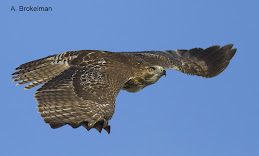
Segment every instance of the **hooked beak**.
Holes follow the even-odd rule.
[[[163,70],[163,75],[167,76],[166,75],[166,72],[167,71]]]

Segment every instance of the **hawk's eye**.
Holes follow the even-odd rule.
[[[150,72],[152,72],[156,69],[153,67],[149,67],[148,70]]]

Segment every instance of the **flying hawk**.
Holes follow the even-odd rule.
[[[72,51],[50,56],[20,65],[12,75],[13,82],[20,81],[17,85],[29,83],[24,89],[28,89],[44,83],[45,84],[36,91],[35,96],[38,102],[38,111],[47,123],[53,128],[58,128],[67,124],[75,128],[82,125],[88,130],[94,128],[101,132],[103,128],[110,134],[110,126],[107,122],[112,118],[115,108],[115,103],[117,95],[121,89],[131,92],[138,92],[147,86],[156,83],[167,72],[163,69],[174,69],[190,75],[195,75],[207,78],[213,77],[221,73],[228,65],[237,50],[232,48],[234,45],[230,44],[222,47],[218,46],[213,46],[206,49],[196,48],[188,50],[162,51],[126,52],[113,52],[94,50],[88,50]]]

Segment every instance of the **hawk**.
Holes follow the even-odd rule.
[[[115,104],[116,98],[121,89],[131,92],[138,92],[147,86],[155,83],[166,73],[165,69],[175,69],[186,74],[199,76],[209,78],[216,76],[222,72],[228,65],[235,53],[237,49],[232,49],[233,45],[229,44],[222,47],[218,46],[212,46],[206,49],[198,48],[187,50],[181,50],[129,52],[112,52],[96,50],[84,50],[65,52],[57,55],[53,55],[20,65],[12,75],[13,82],[19,81],[17,85],[29,83],[24,89],[28,89],[43,84],[34,95],[38,103],[37,107],[39,112],[44,119],[45,123],[47,123],[53,128],[58,128],[67,124],[74,128],[81,126],[85,127],[88,131],[92,128],[97,129],[100,133],[104,128],[110,134],[110,126],[108,122],[112,118],[115,108]]]

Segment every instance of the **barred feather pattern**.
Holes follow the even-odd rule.
[[[73,68],[61,74],[50,81],[46,84],[41,87],[43,88],[38,89],[34,97],[38,100],[38,105],[39,111],[47,124],[48,122],[52,128],[58,128],[64,125],[69,124],[71,127],[76,128],[82,125],[88,130],[92,128],[96,128],[100,133],[103,127],[109,134],[110,130],[110,126],[108,124],[108,120],[111,119],[113,113],[106,117],[104,112],[104,110],[113,109],[107,112],[114,112],[114,105],[104,105],[97,102],[95,98],[86,100],[82,99],[79,95],[78,97],[73,86],[73,75],[76,73],[77,69]]]
[[[11,78],[15,80],[12,82],[21,81],[16,84],[18,85],[28,83],[31,83],[24,87],[25,90],[39,85],[47,82],[53,78],[54,77],[58,75],[65,70],[69,68],[68,62],[72,60],[72,59],[76,57],[76,55],[70,56],[68,52],[65,52],[58,55],[54,55],[46,57],[45,58],[29,62],[21,65],[15,70],[19,70],[11,75],[16,75]]]
[[[116,98],[120,90],[124,89],[128,91],[137,92],[149,85],[153,84],[166,73],[164,69],[174,69],[187,74],[210,78],[218,75],[225,69],[236,52],[236,49],[232,49],[233,45],[229,44],[222,47],[218,46],[212,46],[206,49],[198,48],[187,50],[148,51],[138,52],[111,52],[95,50],[90,50],[72,51],[50,56],[23,64],[18,67],[12,78],[14,82],[18,82],[17,85],[29,83],[24,89],[29,89],[38,85],[45,84],[34,93],[38,103],[38,111],[47,123],[53,128],[58,128],[67,124],[75,128],[82,126],[89,130],[94,128],[101,132],[103,128],[110,134],[110,126],[107,122],[112,118],[115,108],[115,104]]]
[[[136,52],[132,52],[129,54],[136,56],[143,59],[144,61],[151,62],[156,65],[160,65],[166,69],[175,69],[184,73],[191,75],[195,75],[203,77],[208,78],[214,77],[221,73],[228,65],[230,61],[235,54],[237,49],[232,49],[233,44],[229,44],[222,47],[218,46],[212,46],[206,49],[199,48],[195,48],[188,50],[179,50],[171,51],[173,50],[161,51],[152,51]]]

